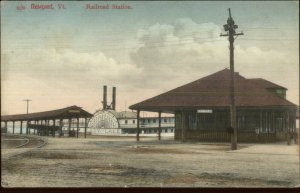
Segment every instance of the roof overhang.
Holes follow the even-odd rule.
[[[8,115],[1,116],[1,121],[26,121],[45,120],[66,119],[71,118],[89,118],[93,116],[93,115],[88,112],[84,110],[80,107],[76,106],[71,106],[61,109],[59,109],[48,111],[33,113],[26,114]]]
[[[130,109],[135,110],[152,112],[171,113],[173,114],[174,113],[177,111],[193,111],[201,109],[205,109],[226,110],[230,109],[230,108],[229,104],[228,106],[204,106],[184,107],[179,107],[181,106],[175,107],[151,107],[137,107],[131,106]],[[284,109],[289,110],[296,110],[297,108],[297,106],[236,106],[237,110],[280,110]]]

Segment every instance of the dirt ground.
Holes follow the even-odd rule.
[[[32,145],[16,148],[11,145],[2,147],[1,152],[2,187],[292,187],[299,186],[299,146],[293,144],[288,147],[285,143],[267,144],[239,144],[238,150],[230,151],[230,145],[225,143],[210,143],[190,142],[182,143],[166,137],[159,141],[153,137],[142,137],[140,142],[136,142],[134,137],[98,137],[86,138],[46,138],[48,144],[40,148],[36,148]]]

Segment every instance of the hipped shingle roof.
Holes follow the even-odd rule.
[[[230,107],[230,69],[225,69],[220,71],[169,91],[131,106],[128,108],[138,110],[160,110],[165,111],[186,108],[191,108],[193,109],[203,107]],[[275,88],[285,88],[263,79],[247,79],[235,72],[235,102],[237,107],[253,107],[288,106],[294,106],[296,105],[282,98],[267,90],[268,87]]]

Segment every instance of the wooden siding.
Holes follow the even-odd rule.
[[[220,131],[221,130],[187,130],[186,133],[186,139],[189,140],[205,142],[230,142],[230,134],[228,133],[224,130]],[[260,133],[258,134],[254,132],[238,132],[238,142],[259,142],[264,143],[280,141],[286,141],[287,139],[287,134],[283,132],[271,133]],[[175,137],[174,135],[175,140],[181,140],[182,131],[179,129],[175,129]],[[297,134],[294,135],[297,136]]]

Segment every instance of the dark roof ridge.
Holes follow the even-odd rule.
[[[62,111],[76,107],[78,108],[82,108],[75,105],[73,105],[71,106],[59,109],[44,111],[30,113],[26,114],[13,114],[13,115],[14,116],[18,116],[21,115],[19,116],[27,115],[25,116],[38,114],[42,113],[57,112]],[[12,116],[12,115],[1,115],[2,116]]]
[[[92,117],[92,114],[75,105],[67,107],[64,108],[40,112],[31,113],[27,114],[7,115],[1,115],[1,121],[11,121],[38,120],[47,119],[47,120],[59,118],[64,118],[68,116],[71,117]],[[80,110],[79,114],[76,115],[78,116],[74,116],[72,113],[74,112],[67,112],[72,109],[76,109]]]
[[[227,68],[178,87],[130,106],[129,109],[148,109],[165,110],[177,108],[190,107],[196,108],[206,106],[230,106],[230,94],[229,90],[230,78],[230,70]],[[296,106],[296,105],[287,100],[275,95],[267,90],[265,85],[276,85],[269,81],[264,81],[264,79],[248,79],[235,72],[236,86],[236,105],[240,107],[247,106],[259,107],[260,106]]]
[[[265,79],[261,78],[252,78],[247,80],[254,81],[260,81],[261,84],[264,84],[265,88],[282,88],[286,90],[288,90],[287,88],[277,84]]]
[[[284,100],[284,101],[293,105],[297,106],[297,105],[289,101],[285,98],[283,98],[279,96],[274,93],[270,92],[267,89],[266,91],[266,87],[264,87],[261,85],[256,85],[258,84],[252,81],[253,79],[246,79],[246,81],[247,81],[251,84],[256,86],[260,86],[262,90],[260,91],[263,91],[270,96],[274,97],[279,98],[282,100]],[[279,89],[280,88],[285,88],[281,86],[273,83],[269,81],[262,78],[254,78],[254,79],[258,79],[263,80],[278,86]],[[274,88],[273,87],[270,87],[270,88]],[[275,88],[277,88],[278,87],[274,87]],[[285,89],[287,90],[286,87]]]
[[[203,80],[205,80],[209,78],[218,75],[216,74],[226,73],[230,73],[230,70],[227,68],[222,69],[224,70],[220,70],[214,73],[203,77],[193,81],[177,87],[168,91],[164,92],[163,93],[153,97],[147,99],[133,105],[129,106],[130,110],[133,106],[135,106],[141,103],[145,102],[149,100],[152,100],[154,98],[169,94],[169,93],[186,86],[197,82]],[[235,75],[241,78],[246,80],[247,79],[242,76],[238,74],[240,73],[236,72],[235,71]]]

